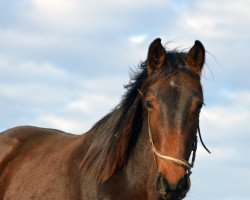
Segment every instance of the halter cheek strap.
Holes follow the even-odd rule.
[[[149,139],[152,146],[152,151],[153,149],[154,156],[156,167],[158,170],[156,158],[155,156],[159,157],[159,158],[164,160],[167,161],[172,162],[177,165],[186,169],[190,173],[191,171],[192,166],[193,168],[195,154],[197,145],[197,139],[195,142],[193,150],[192,149],[193,153],[192,163],[190,163],[187,161],[177,158],[169,156],[162,154],[155,146],[152,138],[151,127],[150,129],[149,113],[148,116],[148,125]]]

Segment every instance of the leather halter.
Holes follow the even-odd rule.
[[[148,124],[149,140],[152,146],[152,148],[154,155],[155,163],[158,171],[157,163],[156,160],[155,155],[164,160],[167,161],[174,162],[172,163],[176,164],[181,167],[185,168],[190,174],[191,172],[191,168],[193,167],[195,156],[197,144],[197,140],[196,138],[195,144],[193,150],[192,148],[193,154],[192,163],[189,163],[188,161],[181,159],[170,156],[165,155],[160,152],[155,146],[152,138],[151,127],[150,129],[149,113],[148,116]]]

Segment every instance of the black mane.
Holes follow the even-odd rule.
[[[147,61],[140,63],[138,72],[134,72],[128,85],[124,86],[127,90],[123,96],[121,102],[108,114],[94,125],[90,132],[95,132],[94,139],[82,163],[82,169],[88,171],[93,176],[97,177],[100,182],[103,182],[109,178],[116,170],[121,168],[125,164],[129,154],[130,146],[134,143],[141,128],[143,119],[143,108],[140,94],[138,90],[143,90],[147,84],[150,84],[158,79],[174,74],[181,70],[183,70],[195,75],[190,67],[186,63],[186,53],[174,51],[166,52],[167,62],[164,67],[157,69],[152,75],[148,76],[148,70],[147,72],[148,63]]]

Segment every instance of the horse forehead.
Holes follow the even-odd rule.
[[[200,81],[188,73],[184,72],[179,72],[179,73],[171,75],[167,77],[160,79],[153,84],[149,89],[149,91],[151,91],[154,96],[161,98],[166,98],[170,100],[169,97],[172,97],[171,102],[175,97],[179,97],[184,96],[182,97],[193,96],[194,93],[198,96],[202,96],[202,89]]]
[[[176,79],[171,78],[170,83],[171,88],[177,88],[177,89],[181,87],[179,82],[176,81]]]
[[[171,89],[171,91],[173,90],[180,91],[182,87],[183,88],[188,88],[188,86],[191,90],[192,88],[195,84],[192,77],[187,76],[180,74],[176,74],[178,75],[173,75],[166,79],[162,79],[164,80],[159,83],[161,89],[162,88],[164,91],[165,89],[167,90]]]
[[[180,90],[182,88],[186,90],[196,90],[196,92],[200,91],[201,85],[199,80],[195,78],[191,75],[187,73],[183,72],[181,72],[176,75],[170,77],[170,79],[169,84],[172,89],[175,89]]]

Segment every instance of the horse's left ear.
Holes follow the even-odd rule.
[[[166,59],[166,53],[165,49],[162,45],[161,43],[161,39],[159,38],[157,38],[151,43],[149,47],[147,60],[148,64],[148,74],[152,73],[155,69],[160,68],[164,63]]]
[[[205,49],[201,42],[197,40],[196,40],[194,45],[189,51],[187,55],[187,63],[190,68],[192,68],[192,69],[196,74],[200,75],[205,61]]]

